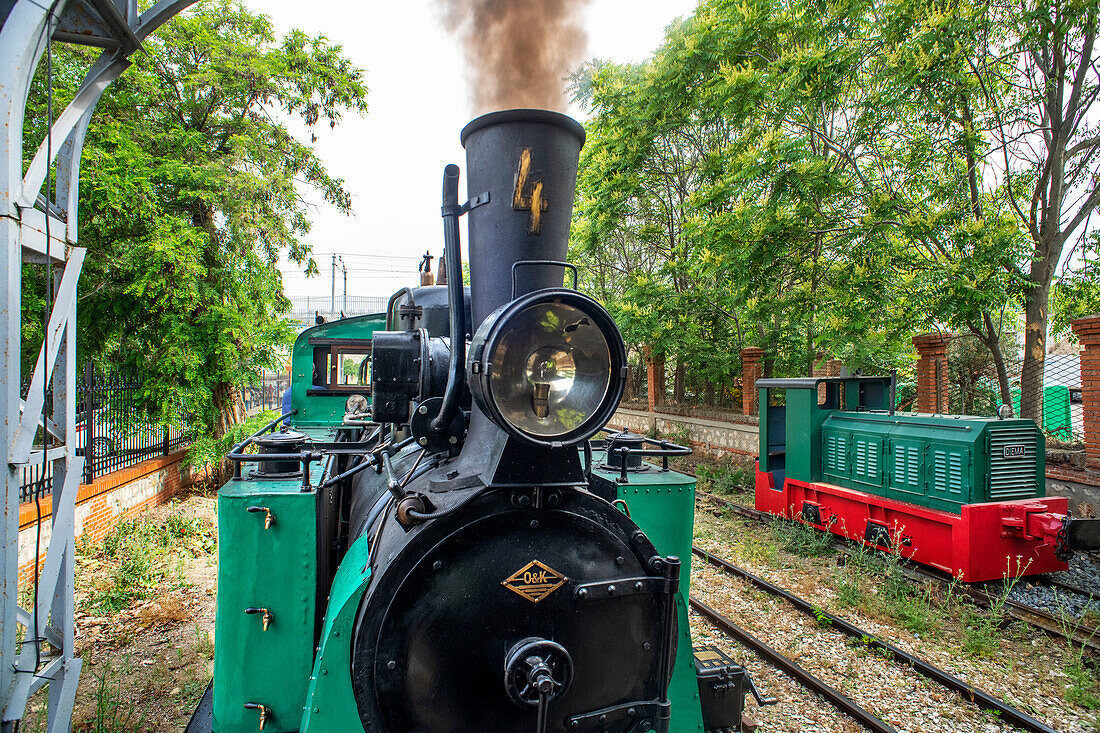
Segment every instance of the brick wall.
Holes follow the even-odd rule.
[[[78,541],[83,538],[90,543],[100,541],[122,521],[134,518],[150,508],[165,503],[194,482],[195,476],[182,463],[188,449],[184,448],[165,456],[148,460],[136,465],[99,477],[93,483],[79,485],[75,515],[75,534]],[[33,574],[36,533],[36,506],[34,502],[21,504],[19,516],[20,526],[19,543],[20,583],[30,580]],[[47,495],[41,501],[42,518],[39,561],[44,560],[50,537],[51,498]]]

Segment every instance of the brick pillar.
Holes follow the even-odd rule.
[[[1071,327],[1083,348],[1080,358],[1080,365],[1083,405],[1083,429],[1086,446],[1086,460],[1087,468],[1092,471],[1100,471],[1100,314],[1071,321]]]
[[[955,334],[935,332],[929,332],[913,336],[912,342],[918,351],[916,411],[922,413],[948,413],[948,373],[946,351],[947,345]]]
[[[741,350],[743,377],[743,414],[751,415],[756,413],[757,403],[757,391],[755,386],[756,380],[761,377],[762,368],[761,361],[765,351],[757,347],[748,347]]]
[[[818,359],[813,366],[812,373],[812,377],[836,377],[840,376],[843,364],[841,360],[827,358],[826,353],[818,353]],[[818,386],[818,404],[824,404],[826,391],[826,385],[823,384]]]

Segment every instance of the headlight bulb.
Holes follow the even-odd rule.
[[[536,418],[548,418],[551,398],[558,403],[565,399],[573,385],[576,374],[576,367],[571,354],[571,349],[567,350],[555,347],[544,347],[534,351],[527,360],[526,369],[526,377],[532,388],[532,407]]]

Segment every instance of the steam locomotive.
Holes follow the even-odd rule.
[[[623,432],[598,439],[621,399],[627,369],[623,340],[612,318],[596,301],[576,291],[577,269],[564,261],[583,128],[569,117],[541,110],[510,110],[479,117],[463,129],[469,202],[458,204],[459,168],[445,167],[442,208],[447,285],[400,290],[384,313],[321,324],[304,332],[293,346],[291,410],[231,451],[236,475],[219,490],[219,568],[213,680],[187,731],[341,733],[612,732],[739,730],[746,692],[765,705],[746,670],[715,648],[693,648],[687,614],[695,479],[667,469],[667,456],[689,450]],[[469,215],[470,286],[464,289],[457,220]]]
[[[1072,552],[1100,548],[1100,519],[1072,517],[1066,497],[1046,496],[1044,436],[1032,420],[1012,418],[1006,409],[997,417],[895,413],[892,377],[853,376],[758,380],[760,413],[759,454],[755,477],[756,509],[800,521],[872,547],[887,549],[971,583],[1064,570]]]

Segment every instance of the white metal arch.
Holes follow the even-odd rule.
[[[0,472],[4,485],[4,511],[0,534],[4,570],[0,585],[0,731],[10,731],[23,716],[29,696],[49,683],[48,732],[68,731],[82,662],[74,656],[73,602],[75,497],[83,470],[83,456],[76,456],[75,400],[76,291],[85,250],[78,247],[79,164],[87,128],[104,89],[125,70],[145,37],[195,0],[161,0],[144,13],[137,13],[137,0],[13,0],[0,0],[0,249],[3,304],[0,308],[0,448],[7,458]],[[80,43],[105,49],[89,69],[76,96],[51,125],[53,148],[42,140],[29,167],[23,172],[23,123],[31,81],[50,37],[56,42]],[[45,460],[53,466],[51,535],[40,573],[37,612],[18,606],[18,548],[20,489],[23,466]],[[45,263],[64,267],[25,404],[21,399],[20,336],[22,264]],[[44,420],[43,387],[49,381],[53,390],[53,421]],[[39,194],[51,164],[56,172],[57,182],[46,197]],[[17,639],[20,625],[26,630],[22,643]],[[34,444],[40,427],[44,444]]]

